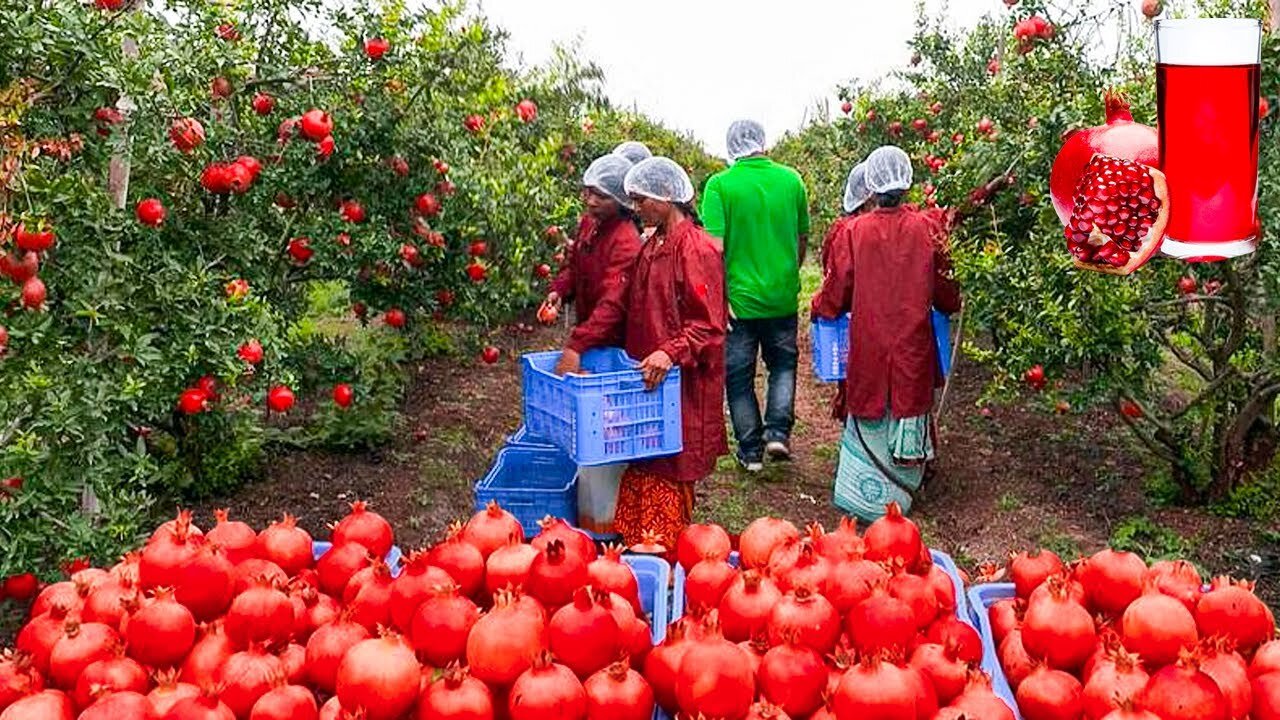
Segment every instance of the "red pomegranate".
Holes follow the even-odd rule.
[[[1089,161],[1096,154],[1101,153],[1153,167],[1159,167],[1158,134],[1154,128],[1134,122],[1130,107],[1122,95],[1110,90],[1104,96],[1106,124],[1075,131],[1069,135],[1054,161],[1050,178],[1050,188],[1054,208],[1064,226],[1070,220],[1074,204],[1073,195]]]

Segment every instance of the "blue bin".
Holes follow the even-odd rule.
[[[849,350],[849,328],[850,318],[848,314],[834,320],[815,318],[812,323],[811,347],[814,370],[819,380],[825,382],[838,382],[846,379]],[[950,318],[942,313],[933,309],[931,318],[940,367],[944,376],[950,373],[952,343]]]
[[[957,607],[956,614],[958,618],[975,627],[966,597],[963,584],[954,561],[948,554],[931,549],[930,552],[934,562],[946,572],[952,581],[955,592]],[[672,601],[671,617],[673,621],[683,617],[684,612],[685,596],[684,587],[686,574],[682,566],[677,563],[673,571],[675,580]],[[735,551],[730,554],[729,563],[735,567],[739,565],[739,554]]]
[[[663,642],[669,621],[668,589],[670,585],[671,569],[667,562],[661,558],[645,555],[637,555],[623,554],[622,561],[629,565],[638,582],[639,592],[642,608],[650,618],[652,637],[652,641],[655,646]]]
[[[566,452],[578,466],[592,466],[626,462],[678,453],[682,448],[680,373],[678,367],[673,367],[660,387],[651,392],[645,390],[637,363],[618,348],[602,348],[583,353],[582,368],[590,374],[559,377],[553,373],[560,352],[529,353],[522,357],[523,406],[526,431],[546,439]]]
[[[474,485],[475,510],[482,510],[491,500],[496,501],[519,521],[527,537],[532,537],[541,530],[537,522],[548,515],[577,523],[576,464],[564,453],[556,447],[518,444],[510,444],[500,449],[489,472]]]
[[[401,566],[400,562],[403,555],[401,549],[397,546],[393,545],[385,557],[384,560],[391,570],[392,577],[398,577],[401,571]],[[324,541],[313,541],[312,547],[313,553],[313,561],[318,561],[327,552],[332,548],[332,543]]]
[[[1022,719],[1012,690],[1000,664],[988,611],[990,606],[1001,600],[1013,598],[1015,594],[1015,586],[1011,583],[993,583],[976,585],[969,589],[968,595],[972,618],[982,638],[984,652],[981,667],[991,677],[993,690],[1013,711],[1015,718]]]

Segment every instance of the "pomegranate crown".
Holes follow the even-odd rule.
[[[1104,100],[1107,123],[1122,122],[1133,122],[1133,117],[1131,111],[1131,107],[1128,102],[1123,93],[1113,88],[1110,88],[1104,92]]]
[[[224,523],[228,521],[229,517],[229,510],[226,508],[220,508],[213,511],[216,523]]]

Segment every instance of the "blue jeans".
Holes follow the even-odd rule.
[[[762,460],[764,444],[774,441],[788,442],[794,423],[794,404],[798,355],[797,344],[797,315],[787,317],[762,319],[735,319],[730,321],[731,329],[726,340],[726,389],[731,418],[738,445],[738,458],[748,462]],[[755,387],[757,355],[761,355],[768,372],[765,414],[762,419]]]

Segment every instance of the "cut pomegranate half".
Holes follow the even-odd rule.
[[[1169,213],[1167,184],[1163,173],[1146,165],[1096,153],[1088,164],[1074,194],[1074,207],[1065,232],[1068,248],[1074,257],[1076,267],[1110,274],[1127,275],[1143,265],[1159,250],[1165,234]]]

